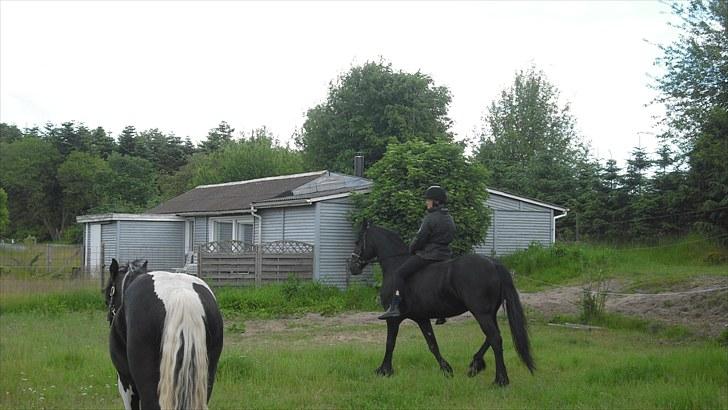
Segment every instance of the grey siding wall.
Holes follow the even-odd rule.
[[[492,211],[490,224],[484,242],[474,248],[474,252],[488,256],[503,256],[526,248],[532,243],[537,242],[547,246],[552,245],[553,211],[549,208],[544,207],[493,194],[490,194],[486,204]]]
[[[194,236],[194,244],[195,246],[203,244],[208,242],[208,234],[207,236],[208,224],[207,217],[195,217]]]
[[[101,241],[103,245],[104,261],[103,260],[104,267],[108,268],[110,266],[112,258],[119,260],[117,251],[117,247],[118,233],[117,235],[118,222],[107,223],[101,224]]]
[[[349,214],[353,208],[351,201],[347,198],[317,202],[319,238],[316,249],[316,258],[314,262],[315,274],[319,282],[343,288],[352,283],[371,283],[373,279],[372,271],[369,266],[360,276],[352,276],[348,274],[347,262],[354,248],[356,237],[349,218]]]
[[[315,214],[315,206],[299,206],[301,207],[279,208],[263,210],[259,213],[262,219],[262,241],[266,242],[282,240],[295,240],[315,244],[316,233]]]
[[[148,269],[153,270],[170,270],[184,266],[184,252],[185,224],[182,220],[178,222],[168,221],[117,221],[119,229],[118,258],[121,263],[137,259],[145,259],[149,261]]]

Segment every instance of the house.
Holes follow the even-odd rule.
[[[176,270],[190,262],[190,256],[207,244],[235,241],[244,244],[260,244],[296,241],[312,245],[312,279],[325,284],[346,287],[352,280],[371,281],[371,270],[359,277],[351,277],[347,271],[347,261],[354,246],[355,234],[349,216],[353,208],[351,193],[370,191],[373,182],[365,178],[326,171],[305,173],[210,185],[199,186],[165,202],[143,214],[109,214],[80,216],[76,220],[84,225],[85,266],[92,272],[97,272],[113,258],[123,261],[139,258],[149,259],[151,269]],[[500,191],[489,189],[487,204],[493,211],[493,219],[484,243],[475,248],[476,253],[501,256],[527,247],[532,243],[553,244],[555,237],[555,221],[566,214],[566,208]]]

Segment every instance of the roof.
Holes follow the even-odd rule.
[[[269,208],[293,206],[307,205],[324,200],[327,200],[346,197],[350,195],[354,192],[359,192],[364,193],[369,192],[371,188],[371,184],[365,186],[353,188],[349,187],[301,194],[275,198],[259,202],[252,204],[257,208]]]
[[[489,194],[497,195],[509,198],[528,203],[548,208],[565,213],[570,209],[563,207],[557,205],[534,199],[506,192],[505,191],[487,188]]]
[[[369,179],[325,171],[312,172],[209,185],[202,185],[169,200],[148,211],[153,214],[198,215],[218,215],[249,212],[252,206],[259,207],[266,207],[308,205],[319,198],[335,195],[347,196],[352,192],[370,187],[372,183]]]
[[[242,212],[247,212],[253,202],[261,201],[279,196],[289,195],[291,191],[324,175],[327,171],[314,172],[273,177],[226,183],[210,185],[201,185],[165,202],[149,210],[148,213],[157,214],[214,213],[224,213],[233,211]]]
[[[153,221],[157,222],[162,221],[171,221],[175,222],[180,221],[184,221],[184,219],[173,215],[145,214],[136,214],[114,213],[108,213],[104,214],[81,215],[76,218],[77,223],[91,223],[98,222],[121,221]]]

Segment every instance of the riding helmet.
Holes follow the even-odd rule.
[[[429,187],[426,191],[424,195],[425,199],[429,199],[437,201],[442,204],[445,204],[447,201],[447,193],[442,187],[435,185]]]

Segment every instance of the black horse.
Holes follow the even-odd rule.
[[[495,260],[478,255],[470,254],[455,259],[430,265],[410,278],[405,287],[401,307],[402,317],[387,320],[387,333],[386,351],[382,364],[376,371],[380,375],[389,376],[393,373],[392,356],[400,324],[405,319],[411,319],[418,324],[432,352],[446,376],[452,376],[452,369],[447,361],[441,356],[430,319],[455,316],[470,311],[478,322],[486,337],[482,346],[475,354],[469,366],[468,376],[474,376],[485,368],[484,355],[489,347],[493,348],[496,364],[495,384],[506,386],[509,382],[503,358],[502,340],[495,314],[504,300],[516,352],[532,374],[535,368],[531,353],[525,318],[521,304],[510,274],[506,268]],[[380,292],[382,307],[389,306],[393,293],[393,273],[408,257],[408,248],[397,234],[386,229],[372,225],[365,221],[359,234],[349,265],[352,275],[360,274],[364,266],[378,258],[383,272],[383,284]]]
[[[190,275],[156,271],[147,273],[147,262],[138,261],[122,266],[114,259],[110,267],[110,277],[105,290],[110,328],[110,354],[118,375],[118,387],[126,409],[207,409],[207,404],[212,392],[218,360],[221,353],[223,341],[222,319],[214,295],[204,281]]]

